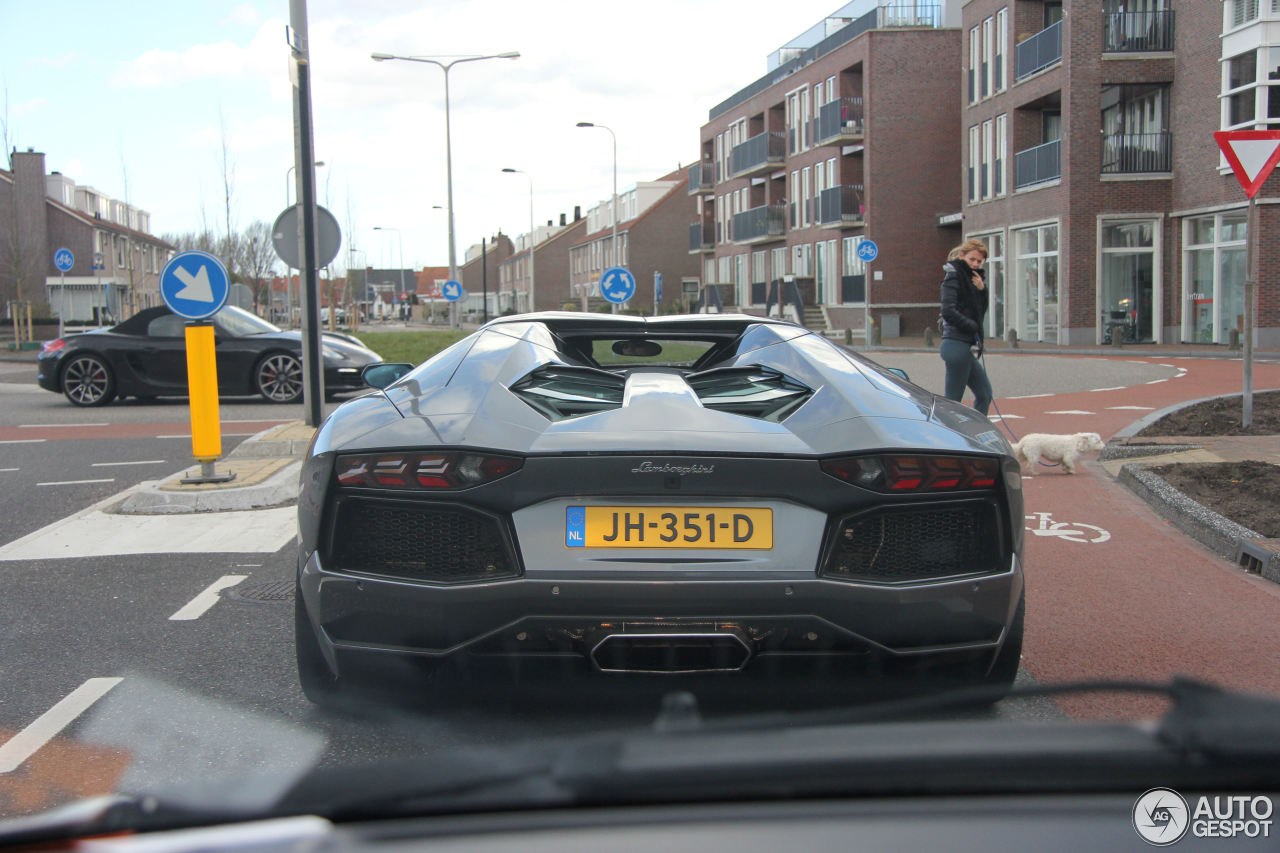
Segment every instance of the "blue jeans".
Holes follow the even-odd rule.
[[[945,397],[955,401],[962,401],[966,386],[974,392],[974,408],[985,416],[988,412],[993,396],[991,385],[983,365],[971,352],[970,345],[960,340],[947,338],[941,342],[940,355],[946,365],[945,382]]]

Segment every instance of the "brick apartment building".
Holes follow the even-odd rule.
[[[575,212],[575,218],[571,223],[563,213],[558,226],[549,221],[546,226],[537,226],[530,250],[530,234],[517,236],[512,255],[498,264],[499,302],[502,309],[513,308],[515,312],[561,310],[569,297],[569,254],[571,245],[584,231],[587,222]]]
[[[474,244],[464,253],[464,262],[458,269],[459,279],[468,294],[465,308],[472,313],[483,313],[485,294],[489,294],[488,315],[492,317],[502,313],[509,307],[510,293],[505,297],[509,302],[504,302],[499,286],[499,266],[515,252],[514,244],[509,236],[500,232],[480,243]]]
[[[763,314],[772,283],[794,278],[806,309],[806,325],[850,329],[862,335],[868,313],[886,332],[919,333],[937,317],[939,280],[947,251],[961,241],[959,181],[961,138],[956,69],[961,66],[959,0],[943,0],[936,4],[854,0],[772,55],[769,73],[714,107],[700,134],[700,161],[689,168],[689,189],[698,199],[688,247],[701,258],[701,282],[715,284],[724,307]],[[863,239],[874,239],[880,252],[870,268],[856,254]]]
[[[605,303],[599,293],[599,283],[606,269],[615,265],[623,265],[635,276],[637,293],[627,306],[647,314],[686,310],[697,300],[699,265],[697,257],[685,251],[685,233],[696,206],[687,188],[687,170],[680,169],[655,181],[638,183],[618,195],[616,262],[613,250],[613,199],[603,200],[587,212],[585,231],[570,249],[568,277],[572,290],[569,301],[579,304],[585,291],[589,304]],[[661,305],[655,303],[656,275],[661,275],[662,289]]]
[[[149,213],[109,197],[58,172],[46,173],[45,154],[30,150],[12,153],[13,172],[0,170],[0,296],[7,309],[13,299],[31,303],[34,315],[50,314],[72,323],[91,323],[128,317],[138,310],[160,303],[158,275],[177,248],[150,233]],[[75,264],[64,274],[54,265],[54,252],[62,247],[71,250]]]
[[[1246,199],[1211,136],[1216,130],[1280,128],[1280,4],[1270,0],[1104,0],[1064,4],[1055,0],[970,0],[962,8],[964,43],[964,231],[990,245],[989,277],[993,293],[987,335],[1003,335],[1012,328],[1021,339],[1067,344],[1110,341],[1226,343],[1243,328],[1243,284],[1245,272]],[[1280,267],[1276,263],[1280,208],[1265,193],[1259,196],[1260,234],[1270,235],[1259,268],[1258,343],[1280,344]]]

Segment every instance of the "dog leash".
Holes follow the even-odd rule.
[[[1000,419],[1000,424],[1013,440],[1014,444],[1020,439],[1009,426],[1007,420],[1000,411],[993,395],[992,400],[992,406],[996,411]],[[1039,464],[1045,467],[1061,467],[1062,462],[1049,463],[1039,459]],[[984,371],[986,371],[985,356],[985,347],[977,358],[981,361]]]

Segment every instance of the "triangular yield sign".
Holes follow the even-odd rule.
[[[1241,131],[1220,131],[1214,133],[1214,138],[1250,200],[1255,196],[1280,160],[1280,130],[1245,130]]]

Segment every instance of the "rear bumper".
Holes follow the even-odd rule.
[[[745,575],[704,580],[613,580],[542,577],[450,586],[403,582],[327,571],[314,552],[299,564],[299,597],[327,662],[338,677],[357,676],[374,661],[400,658],[429,669],[509,671],[512,666],[588,672],[721,670],[745,673],[866,668],[874,661],[995,657],[1022,593],[1023,576],[1015,556],[1004,574],[904,585],[874,585],[817,578],[812,571],[759,579]],[[669,635],[674,650],[665,656],[657,651]]]

